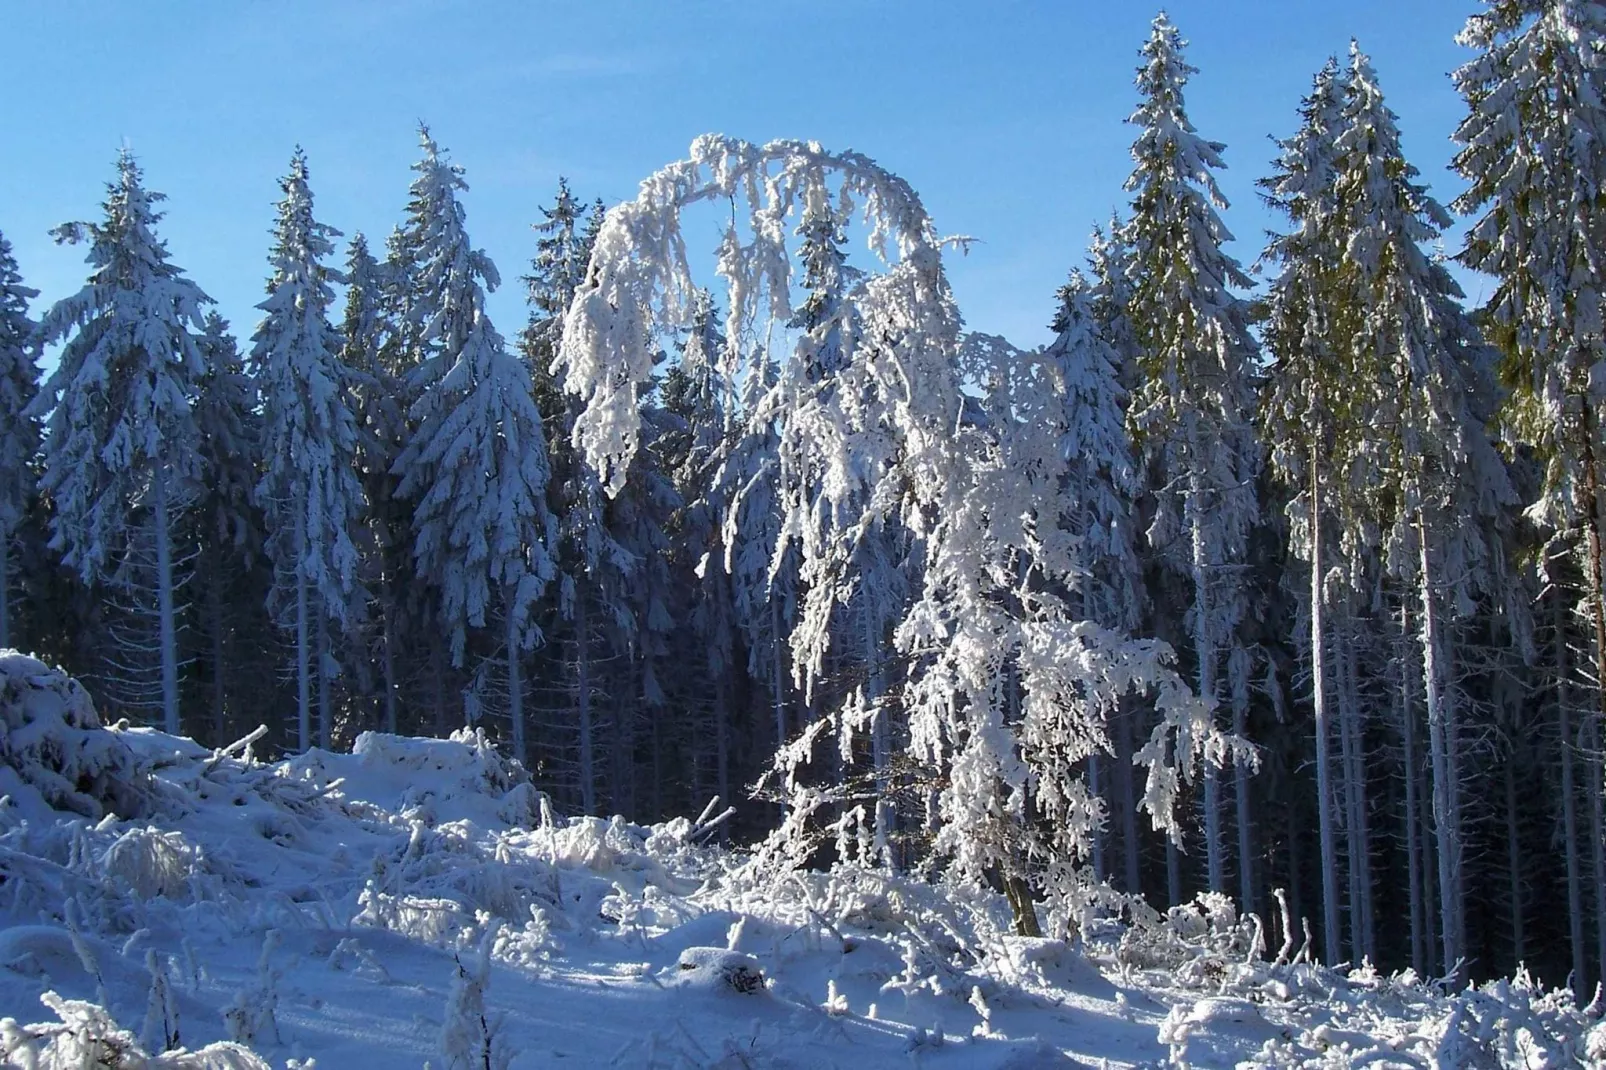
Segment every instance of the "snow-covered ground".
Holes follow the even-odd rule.
[[[524,772],[472,732],[440,741],[364,734],[351,754],[309,753],[284,762],[257,762],[248,741],[222,752],[149,729],[99,726],[83,689],[31,659],[5,652],[0,661],[0,1056],[16,1066],[420,1068],[927,1066],[1009,1068],[1092,1066],[1592,1066],[1606,1060],[1601,1011],[1514,980],[1450,996],[1412,979],[1315,967],[1218,900],[1160,918],[1116,919],[1090,894],[1066,940],[1011,937],[1002,898],[856,868],[785,874],[742,852],[703,844],[714,830],[685,818],[652,827],[554,814]],[[95,1036],[118,1058],[81,1061]]]

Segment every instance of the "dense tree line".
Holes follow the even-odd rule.
[[[1606,251],[1606,4],[1573,0],[1492,0],[1463,33],[1476,57],[1453,76],[1467,104],[1454,165],[1469,185],[1451,207],[1472,221],[1457,259],[1496,281],[1488,303],[1471,309],[1433,244],[1453,220],[1406,158],[1376,70],[1356,44],[1317,73],[1260,188],[1285,222],[1250,269],[1231,258],[1216,172],[1225,152],[1189,121],[1184,40],[1163,14],[1142,49],[1128,203],[1050,304],[1055,341],[1036,352],[961,330],[936,231],[912,188],[859,154],[706,138],[623,205],[586,204],[563,183],[535,226],[526,322],[511,345],[485,313],[500,274],[468,236],[464,176],[425,128],[403,221],[377,256],[360,234],[335,266],[337,231],[316,219],[308,160],[291,157],[248,351],[169,256],[139,164],[124,152],[98,222],[62,226],[58,238],[88,245],[89,280],[35,320],[11,247],[0,238],[0,643],[41,650],[94,683],[104,711],[222,744],[262,722],[282,749],[346,745],[359,730],[443,734],[467,722],[498,736],[564,808],[650,819],[733,802],[728,832],[789,860],[949,870],[1007,891],[1022,930],[1093,895],[1088,877],[1165,907],[1210,889],[1268,916],[1282,888],[1324,957],[1464,976],[1530,966],[1585,993],[1606,976],[1606,585],[1602,571],[1599,407],[1606,377],[1600,282]],[[692,266],[680,214],[727,200],[731,217],[711,264]],[[849,256],[861,228],[872,254]]]

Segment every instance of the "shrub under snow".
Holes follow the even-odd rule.
[[[11,795],[14,802],[25,805],[30,800],[97,819],[108,811],[126,817],[144,812],[146,800],[130,749],[114,733],[102,727],[89,694],[75,679],[35,658],[13,650],[0,650],[0,795]]]

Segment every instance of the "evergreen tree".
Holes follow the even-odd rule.
[[[1324,521],[1350,523],[1358,518],[1338,500],[1351,481],[1340,467],[1353,460],[1365,410],[1345,404],[1353,395],[1357,361],[1342,336],[1350,311],[1341,300],[1338,266],[1344,251],[1336,220],[1337,138],[1343,127],[1343,81],[1331,59],[1300,106],[1302,126],[1294,136],[1282,142],[1274,176],[1260,183],[1271,205],[1288,216],[1292,230],[1272,238],[1262,260],[1279,268],[1267,295],[1263,334],[1274,361],[1267,380],[1260,421],[1274,471],[1295,493],[1289,504],[1293,551],[1309,563],[1311,575],[1307,609],[1313,699],[1325,958],[1332,963],[1341,962],[1337,848],[1328,697],[1331,687],[1324,621],[1329,564],[1325,545],[1336,540]]]
[[[1606,358],[1600,278],[1606,265],[1606,5],[1592,0],[1500,0],[1469,20],[1459,42],[1481,53],[1452,75],[1470,110],[1453,136],[1461,147],[1453,164],[1470,185],[1452,206],[1461,214],[1479,216],[1467,233],[1460,261],[1498,280],[1481,319],[1505,357],[1504,378],[1512,390],[1505,418],[1517,437],[1537,448],[1545,464],[1542,493],[1529,514],[1557,534],[1562,547],[1581,551],[1592,646],[1596,725],[1606,712],[1606,582],[1603,578],[1599,471],[1602,441],[1600,366]],[[1587,992],[1573,739],[1564,639],[1558,639],[1557,704],[1563,851],[1566,861],[1569,934],[1575,991]],[[1597,863],[1597,975],[1606,977],[1606,897]],[[1603,779],[1599,763],[1593,763],[1587,791],[1598,813]]]
[[[520,661],[541,635],[532,620],[532,607],[553,575],[550,545],[555,533],[545,500],[549,470],[541,421],[527,370],[510,354],[483,310],[486,294],[500,279],[488,256],[470,246],[457,193],[467,188],[460,169],[446,159],[425,130],[422,135],[424,155],[414,187],[418,213],[410,221],[420,270],[414,280],[415,314],[426,326],[421,336],[428,355],[409,377],[418,397],[409,415],[417,424],[393,466],[400,496],[416,500],[414,555],[420,574],[437,589],[454,665],[463,664],[469,627],[483,627],[495,596],[503,618],[512,738],[515,752],[522,759],[525,745]]]
[[[44,344],[63,343],[59,363],[35,403],[35,412],[48,409],[42,488],[54,502],[51,544],[86,583],[105,579],[152,596],[158,661],[156,690],[166,731],[179,732],[179,662],[174,550],[175,516],[194,498],[201,475],[193,404],[204,363],[193,332],[201,327],[201,307],[211,300],[170,261],[165,246],[155,235],[161,193],[145,191],[134,156],[125,150],[119,157],[117,180],[110,184],[103,223],[69,223],[55,231],[58,241],[89,242],[92,273],[84,289],[56,303],[43,317],[41,337]],[[138,528],[148,537],[148,555],[137,550]]]
[[[355,470],[357,428],[350,401],[350,373],[340,360],[341,339],[326,319],[333,295],[330,283],[342,277],[323,263],[338,232],[315,220],[304,153],[297,149],[281,188],[267,299],[258,306],[265,314],[253,337],[251,368],[263,406],[263,473],[256,492],[270,532],[266,550],[277,571],[269,605],[276,620],[294,632],[296,644],[297,746],[303,750],[313,745],[311,715],[312,655],[316,654],[319,692],[318,746],[329,747],[333,728],[329,681],[334,669],[327,623],[332,620],[343,630],[353,624],[363,600],[356,584],[357,555],[352,531],[362,509],[362,489]]]
[[[1220,702],[1219,672],[1246,603],[1242,567],[1250,530],[1259,515],[1255,490],[1259,459],[1252,426],[1255,342],[1249,331],[1247,305],[1230,291],[1251,282],[1222,245],[1232,239],[1216,211],[1226,206],[1212,173],[1221,166],[1222,145],[1200,138],[1184,109],[1183,89],[1195,69],[1183,59],[1184,41],[1163,13],[1154,22],[1136,82],[1143,100],[1129,121],[1142,129],[1131,150],[1136,165],[1126,187],[1134,196],[1122,240],[1130,247],[1131,319],[1140,354],[1141,381],[1134,395],[1130,418],[1150,471],[1156,514],[1147,536],[1190,581],[1194,597],[1187,624],[1193,641],[1199,696],[1213,709]],[[1206,765],[1203,801],[1208,884],[1213,891],[1226,890],[1217,769]]]
[[[1484,430],[1498,403],[1492,353],[1459,303],[1462,293],[1445,268],[1422,251],[1450,221],[1403,156],[1395,116],[1387,107],[1368,57],[1352,45],[1336,168],[1337,225],[1344,252],[1340,270],[1351,290],[1342,298],[1356,314],[1345,326],[1357,364],[1348,403],[1364,406],[1356,422],[1369,432],[1357,445],[1353,470],[1375,477],[1360,487],[1362,507],[1383,534],[1387,567],[1417,589],[1432,798],[1442,963],[1448,973],[1460,969],[1465,949],[1463,860],[1465,848],[1460,787],[1463,745],[1448,614],[1465,617],[1474,610],[1473,597],[1498,586],[1500,562],[1493,538],[1502,510],[1515,501],[1507,471]]]
[[[207,313],[198,343],[204,364],[194,408],[205,487],[193,513],[199,552],[195,572],[202,603],[213,734],[215,745],[224,746],[229,729],[243,727],[244,717],[228,715],[242,704],[241,687],[232,686],[251,657],[252,618],[243,616],[237,607],[250,604],[253,572],[262,552],[264,537],[261,517],[254,500],[261,431],[256,394],[226,320],[213,311]]]
[[[30,410],[39,391],[38,353],[33,322],[28,317],[28,300],[37,296],[37,291],[24,286],[9,242],[0,234],[0,650],[13,645],[11,596],[15,554],[23,523],[34,507],[38,474],[37,459],[40,443],[39,418]]]

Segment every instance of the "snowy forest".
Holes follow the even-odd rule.
[[[704,137],[615,206],[563,184],[531,212],[530,261],[508,282],[472,239],[470,175],[428,127],[390,235],[343,234],[315,208],[316,162],[293,152],[262,267],[267,292],[250,323],[227,323],[162,242],[159,175],[184,163],[120,154],[99,211],[54,233],[87,251],[83,289],[46,306],[0,237],[0,647],[32,652],[84,681],[106,723],[124,719],[222,748],[263,724],[273,754],[349,749],[360,731],[436,737],[478,726],[565,812],[652,821],[702,813],[727,840],[787,866],[859,865],[974,882],[1007,896],[1020,935],[1038,936],[1044,917],[1129,892],[1159,910],[1219,891],[1246,912],[1306,919],[1315,958],[1473,981],[1529,970],[1586,998],[1606,976],[1606,613],[1599,465],[1606,386],[1606,2],[1494,0],[1463,31],[1471,59],[1451,76],[1466,105],[1453,137],[1465,193],[1442,205],[1405,154],[1380,72],[1353,42],[1292,101],[1259,190],[1284,221],[1252,263],[1229,254],[1231,213],[1214,180],[1226,149],[1188,119],[1186,41],[1162,13],[1140,50],[1125,203],[1041,290],[1055,340],[1038,350],[968,331],[943,269],[970,239],[943,235],[909,182],[867,155],[808,142]],[[485,295],[505,283],[528,292],[527,322],[492,325]],[[1493,280],[1481,306],[1464,297],[1451,265]],[[1438,240],[1459,219],[1467,223],[1458,249]]]

